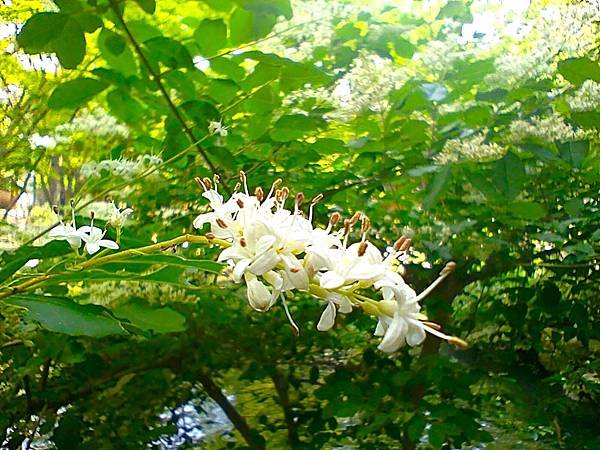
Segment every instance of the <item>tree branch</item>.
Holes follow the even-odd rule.
[[[110,4],[117,19],[125,32],[135,51],[138,55],[142,63],[147,69],[172,113],[177,120],[181,125],[185,133],[189,139],[194,145],[210,169],[214,174],[218,173],[217,167],[213,164],[205,150],[196,143],[196,139],[192,131],[188,126],[185,120],[170,97],[159,76],[155,71],[128,27],[115,4],[114,0],[111,0]],[[223,185],[224,191],[230,194],[227,186]]]

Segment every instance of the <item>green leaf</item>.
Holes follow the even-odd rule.
[[[490,91],[482,92],[478,92],[476,95],[476,100],[492,103],[496,103],[501,101],[505,99],[508,93],[505,89],[498,88]]]
[[[581,57],[579,58],[570,58],[559,62],[558,66],[558,70],[565,78],[576,86],[580,86],[585,80],[590,79],[596,82],[600,82],[600,66],[597,62],[585,57]]]
[[[589,147],[589,141],[570,141],[572,142],[559,143],[558,146],[561,158],[575,168],[581,168],[587,152]]]
[[[224,57],[219,57],[211,61],[211,69],[221,74],[225,75],[234,81],[238,81],[242,80],[245,76],[246,72],[237,62],[230,58]]]
[[[199,25],[194,32],[194,38],[204,56],[211,56],[227,46],[227,26],[222,19],[218,19],[212,20],[208,19],[204,19]]]
[[[209,81],[207,89],[207,94],[219,103],[222,104],[227,104],[236,98],[239,87],[234,81],[228,80],[215,79]]]
[[[141,299],[134,299],[111,310],[117,318],[127,320],[136,327],[146,331],[153,331],[159,333],[181,332],[185,330],[185,317],[176,311],[168,307],[157,308],[151,306]]]
[[[28,310],[27,317],[40,323],[42,327],[50,331],[76,336],[82,336],[101,337],[111,335],[123,335],[127,334],[119,322],[105,308],[95,305],[82,305],[66,298],[27,294],[21,294],[9,298],[4,301],[17,306],[22,306]]]
[[[473,19],[470,10],[470,2],[466,2],[463,0],[451,0],[446,3],[440,10],[436,18],[436,19],[449,18],[455,19],[466,23]]]
[[[131,97],[127,91],[120,89],[115,89],[107,94],[106,99],[111,113],[120,120],[126,123],[133,124],[137,123],[143,117],[144,108],[141,104]]]
[[[509,206],[509,211],[515,216],[519,218],[532,220],[536,220],[546,216],[547,213],[544,207],[538,203],[534,202],[526,201],[514,201]]]
[[[2,255],[3,265],[0,271],[0,283],[7,279],[31,259],[43,259],[45,258],[64,255],[72,251],[69,245],[64,241],[52,241],[40,247],[29,246],[25,246],[18,249],[13,253],[5,253]]]
[[[109,66],[120,72],[127,77],[137,74],[137,68],[135,58],[132,51],[127,45],[124,39],[118,34],[104,28],[100,33],[98,39],[98,46],[104,59],[105,59]]]
[[[293,115],[287,115],[280,118],[274,125],[270,133],[272,140],[279,142],[287,142],[301,138],[311,131],[315,131],[321,125],[321,121],[301,114],[297,114]]]
[[[188,50],[179,42],[170,38],[160,36],[152,38],[144,42],[147,51],[145,53],[150,62],[155,64],[160,62],[171,68],[177,68],[181,67],[186,68],[192,68],[194,67],[192,58]]]
[[[270,14],[254,13],[241,8],[236,8],[230,18],[230,22],[229,26],[230,34],[229,38],[231,46],[235,46],[256,40],[265,36],[271,31],[277,20],[276,16]]]
[[[80,23],[72,16],[63,13],[43,12],[34,15],[26,22],[17,38],[19,44],[27,53],[55,52],[62,66],[71,70],[79,65],[85,56],[86,46],[84,32]]]
[[[439,172],[434,175],[427,188],[427,192],[422,206],[426,209],[430,209],[437,201],[444,188],[445,188],[450,178],[451,172],[451,165],[446,165],[441,168]]]
[[[503,158],[495,163],[493,178],[494,183],[499,190],[508,198],[513,198],[517,196],[521,190],[521,188],[525,181],[526,175],[524,165],[518,156],[511,152],[508,152]]]
[[[155,12],[156,6],[156,0],[135,0],[138,4],[145,12],[149,14],[153,14]]]
[[[159,254],[150,254],[148,255],[138,255],[110,264],[117,264],[123,267],[128,267],[129,265],[136,264],[153,265],[157,264],[162,265],[168,265],[180,267],[194,268],[203,271],[217,274],[221,274],[224,264],[209,260],[202,260],[190,259],[175,255]]]
[[[73,109],[82,106],[103,90],[109,85],[105,82],[97,79],[83,77],[68,81],[56,87],[48,99],[48,108],[56,110],[66,108]]]
[[[52,12],[42,12],[34,15],[27,20],[17,37],[17,41],[23,50],[29,53],[39,53],[48,50],[48,45],[56,36],[59,30],[63,29],[69,17],[65,14]]]

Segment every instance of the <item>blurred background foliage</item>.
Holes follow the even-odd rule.
[[[192,178],[220,174],[226,189],[232,190],[239,170],[247,171],[252,186],[268,186],[277,177],[308,196],[325,195],[315,214],[325,224],[331,211],[368,213],[379,244],[390,243],[403,233],[414,239],[406,277],[413,286],[424,286],[449,259],[457,262],[458,271],[424,304],[428,315],[471,345],[462,352],[429,338],[421,348],[406,349],[390,357],[376,350],[372,319],[358,313],[339,319],[335,330],[321,334],[314,328],[321,307],[305,297],[291,305],[302,332],[294,337],[280,308],[263,315],[249,310],[243,290],[216,276],[184,268],[159,279],[123,280],[113,273],[88,284],[75,277],[52,286],[50,292],[68,302],[42,307],[31,299],[28,310],[0,299],[0,440],[2,448],[441,448],[600,448],[597,429],[600,392],[598,322],[600,160],[598,127],[600,123],[599,4],[592,0],[473,1],[105,0],[0,0],[0,178],[4,209],[16,206],[15,197],[30,199],[23,214],[5,214],[0,233],[3,249],[0,282],[51,270],[66,245],[31,248],[46,241],[37,235],[55,221],[49,205],[67,206],[73,198],[80,222],[93,208],[100,219],[108,217],[107,198],[136,210],[123,235],[124,247],[164,240],[192,230],[191,221],[205,205]],[[117,333],[101,328],[96,336],[82,336],[99,316],[78,315],[82,305],[98,304],[122,320]],[[174,249],[179,255],[214,257],[213,249]],[[228,135],[208,134],[210,121],[222,121]],[[69,311],[86,331],[60,320]],[[42,260],[37,267],[22,266],[29,258]]]

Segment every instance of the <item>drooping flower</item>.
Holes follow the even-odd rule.
[[[113,210],[109,219],[110,224],[117,229],[121,229],[125,223],[128,217],[133,213],[133,209],[128,207],[123,209],[119,209],[113,201]]]

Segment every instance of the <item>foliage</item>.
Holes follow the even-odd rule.
[[[161,448],[178,427],[164,415],[175,416],[182,404],[203,408],[211,399],[223,409],[233,425],[204,435],[184,434],[182,447],[267,448],[455,448],[489,442],[488,448],[598,448],[599,359],[597,294],[600,238],[599,76],[597,23],[600,12],[587,2],[535,1],[513,20],[526,22],[525,32],[509,27],[464,38],[463,27],[492,6],[486,2],[428,2],[422,5],[377,8],[364,2],[215,1],[89,0],[43,2],[15,0],[0,12],[4,22],[22,25],[18,34],[3,40],[0,138],[1,176],[21,178],[32,169],[45,201],[68,209],[71,198],[81,224],[92,207],[101,226],[105,197],[134,206],[135,213],[120,237],[121,248],[132,252],[126,261],[103,260],[96,266],[74,256],[65,242],[46,242],[43,236],[1,255],[0,390],[0,440],[6,448],[19,448],[26,439],[57,448]],[[225,189],[232,191],[241,169],[263,188],[282,175],[293,191],[325,197],[315,210],[316,220],[325,224],[330,213],[362,210],[372,221],[375,242],[383,245],[406,233],[414,240],[405,278],[420,288],[448,261],[456,261],[457,271],[424,303],[429,316],[471,344],[467,351],[458,351],[429,337],[422,347],[401,351],[390,357],[375,350],[371,320],[365,315],[338,316],[337,328],[325,334],[315,330],[321,308],[301,296],[289,306],[302,331],[294,337],[282,309],[263,314],[249,311],[243,290],[221,277],[215,249],[200,243],[159,245],[159,253],[139,254],[133,249],[192,233],[192,220],[204,205],[192,179],[220,174]],[[43,290],[12,293],[11,288],[45,275]],[[222,122],[227,135],[209,134],[210,122]],[[37,229],[20,234],[23,242],[35,237]]]

